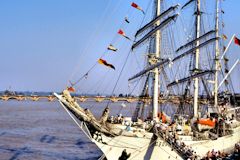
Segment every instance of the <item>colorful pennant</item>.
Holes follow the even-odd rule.
[[[228,39],[226,35],[224,34],[223,33],[222,37],[225,41],[226,40]]]
[[[115,52],[119,49],[115,48],[112,44],[110,44],[107,49],[110,50],[114,51]]]
[[[115,70],[115,68],[112,64],[106,63],[108,62],[102,59],[100,59],[99,58],[98,63],[106,66],[111,68]]]
[[[123,30],[119,29],[118,34],[130,40],[132,40],[127,36],[126,36],[125,32]]]
[[[240,46],[240,39],[238,39],[235,35],[234,39],[234,43]]]
[[[136,3],[132,2],[131,6],[141,11],[142,11],[143,14],[145,14],[145,13],[142,8],[138,5]]]
[[[125,19],[124,19],[126,23],[130,23],[130,22],[126,16]]]
[[[74,87],[73,89],[72,85],[71,87],[67,87],[67,90],[70,92],[75,92],[76,91]]]

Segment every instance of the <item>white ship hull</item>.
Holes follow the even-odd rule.
[[[156,160],[160,159],[162,160],[173,159],[177,159],[179,160],[184,159],[183,152],[176,151],[176,148],[180,150],[180,147],[173,147],[173,143],[171,144],[167,142],[161,137],[153,138],[157,136],[155,136],[151,133],[146,131],[140,135],[136,134],[132,134],[132,131],[129,131],[130,136],[126,136],[129,132],[125,130],[123,131],[124,135],[114,136],[107,136],[100,132],[96,132],[93,134],[91,134],[87,125],[83,122],[77,122],[76,118],[71,115],[74,120],[84,132],[91,141],[97,145],[97,146],[103,153],[102,159],[106,157],[109,160],[118,160],[122,154],[125,149],[126,153],[130,155],[128,159],[131,160]],[[233,150],[235,143],[240,142],[240,125],[233,130],[233,134],[227,136],[221,137],[215,140],[208,140],[196,141],[192,140],[192,136],[180,136],[180,141],[184,143],[195,152],[199,159],[206,156],[207,152],[213,149],[217,151],[226,152]],[[62,105],[66,110],[70,114],[67,110],[66,106],[72,106],[60,95],[54,94],[59,100]],[[118,128],[123,128],[127,126],[125,126],[119,125]]]
[[[239,126],[234,129],[233,130],[233,134],[221,137],[215,140],[206,140],[200,141],[184,140],[183,142],[187,145],[191,147],[197,154],[198,155],[202,157],[206,155],[208,151],[212,151],[213,148],[215,151],[226,152],[224,153],[232,151],[234,148],[236,143],[239,142],[240,142],[240,126]]]
[[[104,154],[108,160],[117,160],[121,155],[123,150],[126,149],[127,153],[132,153],[128,160],[149,160],[147,159],[156,160],[160,159],[162,160],[175,159],[181,160],[179,159],[184,159],[179,153],[163,139],[158,137],[156,141],[151,141],[152,134],[149,132],[145,138],[133,137],[119,136],[112,138],[107,137],[103,135],[103,142],[107,143],[107,145],[99,142],[94,139],[90,140],[95,143]],[[200,159],[206,156],[208,151],[212,151],[213,149],[216,151],[225,152],[225,153],[233,150],[236,143],[240,141],[240,127],[237,127],[232,135],[221,137],[216,140],[205,140],[201,141],[185,140],[181,140],[189,147],[191,147],[198,157]]]
[[[149,132],[145,138],[131,137],[123,136],[119,136],[112,138],[108,138],[110,137],[103,136],[103,142],[107,143],[107,145],[99,142],[92,138],[92,142],[94,142],[104,154],[103,158],[104,157],[105,157],[109,160],[118,160],[122,153],[124,149],[126,149],[127,154],[131,154],[129,158],[129,160],[150,160],[165,159],[176,160],[174,159],[182,160],[181,156],[176,153],[169,144],[165,142],[162,138],[156,138],[158,139],[152,141],[151,138],[154,135],[150,133]]]

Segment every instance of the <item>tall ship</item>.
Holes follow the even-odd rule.
[[[172,3],[168,0],[152,0],[146,10],[139,4],[132,2],[129,7],[140,14],[143,18],[147,15],[151,14],[151,19],[135,31],[134,40],[127,35],[122,28],[116,33],[131,44],[130,55],[132,51],[137,57],[139,52],[144,52],[144,66],[140,65],[142,69],[127,79],[129,83],[135,84],[141,81],[141,92],[137,98],[139,101],[137,102],[132,116],[128,117],[124,115],[112,116],[108,102],[99,119],[93,114],[90,109],[81,107],[73,95],[74,89],[81,80],[87,80],[88,72],[75,82],[70,84],[61,94],[54,93],[61,105],[73,120],[85,134],[87,138],[97,146],[104,154],[98,159],[119,160],[125,160],[190,159],[202,159],[210,154],[228,153],[233,151],[236,143],[240,141],[240,108],[238,104],[233,90],[234,86],[231,80],[231,73],[239,63],[239,60],[234,58],[228,59],[227,53],[232,43],[240,46],[240,40],[234,35],[228,39],[224,32],[224,24],[222,19],[224,12],[221,7],[222,1],[216,0],[209,2],[202,0],[189,0],[182,4],[176,4]],[[96,63],[90,70],[97,65],[104,65],[106,68],[115,70],[115,66],[104,59],[104,57],[100,57]],[[121,52],[112,43],[107,49],[112,52]],[[120,75],[125,66],[127,59],[124,59],[122,69],[119,69]],[[173,112],[168,112],[164,109],[174,107]],[[129,24],[131,20],[126,17],[123,22]],[[229,60],[235,62],[229,67]],[[121,85],[119,78],[116,83]],[[219,159],[224,158],[218,155]],[[186,27],[179,27],[181,25]]]

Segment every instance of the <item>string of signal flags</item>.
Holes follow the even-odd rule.
[[[115,66],[113,64],[109,63],[105,60],[101,58],[99,58],[98,61],[98,63],[107,67],[115,70]],[[143,9],[137,4],[133,2],[131,3],[131,7],[132,7],[140,11],[145,15],[145,13]],[[122,29],[119,29],[117,33],[121,36],[131,41],[131,40]],[[111,44],[106,48],[109,50],[116,52],[118,49]],[[126,23],[130,23],[130,22],[126,16],[124,19],[124,20]]]
[[[83,78],[87,78],[88,76],[88,74],[93,67],[97,64],[103,65],[114,70],[115,70],[115,66],[113,64],[109,63],[101,57],[102,58],[99,58],[94,66],[85,74],[74,83],[73,84],[70,80],[69,83],[70,81],[70,87],[67,87],[67,90],[70,92],[76,92],[76,89],[74,87],[76,84],[80,82]],[[140,11],[145,15],[145,13],[143,9],[137,4],[133,2],[131,3],[131,7],[132,7]],[[131,40],[122,29],[119,29],[117,33],[121,36],[131,41]],[[112,52],[116,52],[119,50],[111,44],[107,47],[107,50],[114,51]],[[128,18],[126,17],[125,16],[124,20],[128,25],[130,22]]]

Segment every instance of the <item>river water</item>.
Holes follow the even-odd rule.
[[[94,160],[101,156],[102,152],[92,143],[87,138],[65,111],[57,101],[51,102],[42,99],[42,100],[34,102],[35,101],[18,101],[14,100],[6,101],[0,101],[0,160],[28,160],[32,159],[55,160]],[[109,103],[111,115],[116,115],[120,113],[125,116],[131,116],[135,109],[136,103],[125,103],[124,107],[122,107],[122,102]],[[97,103],[94,101],[87,101],[89,102],[80,103],[83,108],[89,108],[98,119],[101,115],[103,110],[109,104],[106,102]],[[145,110],[149,110],[149,106],[145,106]],[[173,112],[171,108],[166,112]]]
[[[73,121],[61,106],[58,101],[50,102],[42,99],[42,100],[34,102],[35,101],[18,101],[14,100],[4,101],[0,101],[0,160],[30,160],[34,159],[51,160],[94,160],[99,158],[103,153],[92,143],[88,139]],[[121,113],[125,116],[131,116],[135,109],[136,103],[125,103],[126,108],[121,106],[122,102],[109,103],[111,115],[115,115]],[[80,103],[83,108],[89,108],[96,117],[100,117],[108,102],[97,103],[93,101],[89,101],[84,103]]]
[[[58,102],[48,102],[43,100],[38,102],[26,101],[0,101],[0,160],[30,160],[34,159],[53,160],[94,160],[101,156],[101,151],[97,149],[95,145],[91,143],[63,109]],[[99,107],[99,109],[94,109],[98,114],[103,107]],[[84,105],[89,106],[89,103]]]

